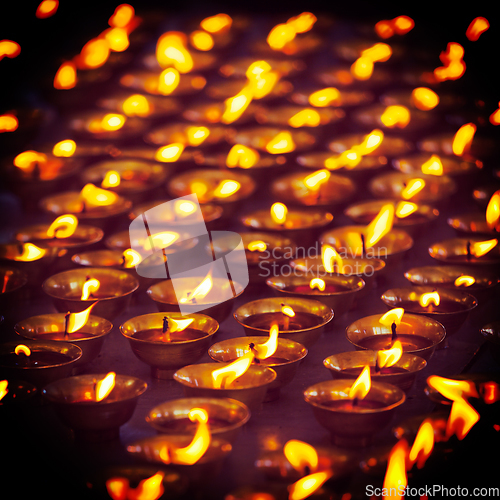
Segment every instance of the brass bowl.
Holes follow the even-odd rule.
[[[91,315],[83,327],[73,334],[69,334],[67,338],[64,337],[65,325],[65,313],[57,313],[43,315],[32,317],[19,321],[14,328],[15,332],[22,337],[41,341],[70,342],[81,348],[82,352],[81,358],[75,362],[74,367],[76,369],[81,367],[95,359],[101,350],[105,338],[109,333],[113,327],[112,323],[106,319]]]
[[[94,315],[110,320],[114,319],[128,307],[133,293],[138,287],[138,281],[130,273],[120,270],[104,268],[80,268],[66,271],[56,274],[46,279],[42,286],[44,292],[51,297],[56,308],[60,312],[79,312],[84,310],[98,299],[81,300],[81,293],[83,285],[88,277],[100,280],[100,287],[96,296],[100,298],[98,304],[91,310]]]
[[[252,411],[258,410],[265,397],[268,387],[276,378],[276,372],[272,369],[268,367],[253,365],[250,366],[247,372],[232,382],[228,388],[214,388],[212,380],[212,371],[221,368],[221,364],[217,363],[201,363],[203,364],[189,365],[178,370],[174,375],[174,379],[183,386],[186,397],[205,397],[228,398],[235,399],[243,403]]]
[[[120,331],[125,338],[127,338],[133,351],[137,358],[151,366],[152,377],[159,379],[171,379],[175,371],[184,366],[194,363],[203,356],[212,341],[212,337],[220,327],[217,321],[210,317],[202,314],[193,314],[185,317],[179,313],[152,313],[135,317],[128,320],[120,326]],[[200,332],[199,338],[169,342],[142,339],[135,336],[138,332],[144,332],[150,330],[162,330],[164,317],[178,320],[191,318],[195,319],[189,328]]]
[[[435,243],[429,247],[428,251],[431,257],[445,264],[471,266],[487,266],[493,270],[498,271],[500,267],[500,245],[497,245],[483,256],[477,257],[473,256],[467,257],[467,246],[469,242],[473,244],[477,242],[484,241],[484,238],[480,238],[476,236],[471,236],[467,238],[454,238]]]
[[[350,369],[359,369],[360,373],[364,366],[370,366],[371,368],[376,366],[377,351],[365,350],[361,351],[352,351],[332,355],[324,359],[323,364],[330,372],[333,379],[343,378],[356,379],[359,374],[346,372],[343,370]],[[381,373],[371,370],[371,380],[377,382],[384,382],[398,387],[407,393],[410,390],[417,374],[427,366],[427,361],[421,357],[411,354],[403,353],[399,361],[392,365],[394,368],[402,371],[399,373]]]
[[[278,297],[291,297],[299,299],[309,299],[318,300],[326,305],[333,310],[336,317],[340,316],[347,312],[353,305],[357,296],[365,288],[365,283],[362,278],[356,276],[336,275],[331,274],[323,277],[326,287],[330,286],[339,287],[339,290],[331,291],[320,291],[316,288],[310,290],[309,285],[312,278],[304,274],[302,275],[292,274],[288,276],[276,276],[268,279],[266,283]],[[298,286],[304,287],[306,291],[297,291],[293,289]]]
[[[419,342],[422,338],[422,345],[417,344],[415,348],[410,348],[403,343],[403,352],[419,356],[427,361],[431,358],[436,348],[446,338],[446,331],[443,325],[437,321],[426,316],[410,314],[405,313],[400,324],[397,327],[397,332],[401,338],[407,338],[416,337],[415,342]],[[346,332],[347,339],[354,345],[357,350],[375,350],[386,349],[387,339],[391,344],[391,328],[383,325],[379,321],[383,314],[376,314],[359,319],[347,327]],[[367,339],[378,341],[380,338],[380,345],[375,349],[370,349],[362,344]]]
[[[233,297],[220,303],[217,296],[217,290],[222,288],[230,290],[231,284],[228,280],[220,278],[212,278],[214,284],[211,292],[201,301],[196,304],[198,305],[203,304],[203,314],[211,317],[216,320],[219,324],[228,317],[232,309],[234,299],[243,293],[244,289],[237,282],[232,282],[236,293]],[[148,296],[155,302],[157,307],[160,312],[167,312],[180,313],[180,310],[175,290],[171,280],[163,280],[149,287],[147,291]],[[201,282],[203,278],[197,278],[187,277],[182,279],[182,291],[177,285],[177,293],[189,292],[195,289]],[[184,312],[190,313],[190,308],[188,303],[183,305]],[[197,312],[200,308],[195,305],[192,312]]]
[[[405,402],[406,397],[404,392],[399,388],[389,384],[378,382],[372,382],[371,388],[365,399],[382,406],[374,408],[364,408],[360,407],[358,411],[351,411],[328,406],[334,401],[346,401],[348,392],[353,383],[352,379],[338,379],[318,383],[307,388],[304,394],[305,401],[311,405],[314,415],[320,425],[330,431],[333,444],[340,446],[368,446],[374,434],[383,429],[390,421],[396,408]]]
[[[453,217],[448,218],[447,222],[450,227],[456,230],[458,234],[465,236],[469,235],[481,237],[485,239],[497,238],[499,234],[496,228],[490,228],[486,220],[486,216],[485,212],[480,212],[478,213],[468,213]]]
[[[284,299],[279,297],[273,297],[252,301],[238,307],[234,313],[234,317],[239,324],[243,327],[247,336],[268,336],[272,320],[269,320],[269,327],[265,327],[252,326],[250,322],[254,315],[270,313],[275,314],[278,322],[281,315],[281,305],[285,303],[293,308],[295,312],[309,315],[314,321],[311,325],[295,329],[284,330],[280,328],[280,337],[296,341],[309,349],[320,337],[327,324],[333,319],[334,313],[330,308],[320,301],[307,299],[291,298]]]
[[[466,320],[472,310],[477,307],[478,303],[474,296],[461,290],[445,288],[440,289],[429,286],[412,286],[414,287],[396,288],[388,290],[381,296],[382,300],[389,309],[402,307],[411,314],[417,314],[426,316],[440,322],[446,328],[447,337],[459,330]],[[451,303],[459,309],[447,312],[445,311],[433,311],[429,312],[422,309],[418,301],[423,294],[432,292],[437,290],[441,298],[441,306],[445,306],[447,302]]]
[[[43,397],[53,404],[56,413],[62,422],[74,431],[75,438],[82,441],[104,441],[119,438],[119,427],[129,421],[135,409],[139,396],[145,392],[147,385],[144,381],[131,376],[116,374],[115,381],[115,386],[108,396],[101,401],[89,400],[88,393],[92,391],[96,380],[103,379],[107,374],[87,374],[65,378],[53,382],[44,387],[42,393]]]
[[[188,413],[193,408],[201,408],[207,411],[209,418],[209,424],[211,436],[223,439],[231,443],[235,440],[244,425],[249,421],[251,414],[247,406],[237,400],[225,398],[211,398],[193,397],[172,400],[162,403],[151,410],[146,417],[146,421],[158,432],[162,434],[173,435],[194,436],[197,426],[188,420]],[[210,418],[215,422],[211,425]]]
[[[0,377],[7,379],[11,379],[24,380],[33,384],[40,389],[50,382],[70,376],[73,368],[82,355],[82,351],[80,347],[68,342],[63,342],[32,340],[28,339],[22,342],[14,341],[7,342],[0,345]],[[19,366],[12,363],[12,357],[15,356],[14,351],[17,345],[21,343],[25,345],[31,350],[32,354],[39,352],[53,353],[56,355],[64,355],[65,359],[61,360],[57,360],[50,364],[45,365]]]
[[[276,379],[270,384],[264,401],[266,402],[278,399],[280,390],[284,386],[291,382],[295,375],[301,361],[306,357],[308,350],[302,344],[286,338],[278,338],[278,346],[276,352],[271,356],[270,360],[260,360],[260,363],[253,363],[272,368],[276,373]],[[232,362],[250,350],[250,343],[256,344],[263,343],[267,340],[259,335],[255,337],[250,337],[234,338],[225,340],[212,345],[208,351],[209,356],[214,360],[218,362]]]

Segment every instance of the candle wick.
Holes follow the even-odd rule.
[[[352,406],[354,407],[358,406],[358,401],[359,401],[357,397],[354,397],[352,401]]]
[[[69,336],[68,328],[69,326],[69,321],[70,313],[69,311],[65,314],[64,319],[65,317],[64,332],[64,337],[66,340]]]
[[[379,365],[378,355],[376,358],[375,364],[375,368],[374,368],[376,373],[379,373],[381,369],[381,368]]]
[[[260,360],[257,356],[258,352],[255,347],[255,343],[251,342],[249,345],[249,349],[254,353],[254,363],[259,364],[260,364]]]
[[[304,476],[307,476],[311,474],[311,469],[309,465],[305,465],[304,468]]]
[[[364,234],[361,234],[362,250],[362,257],[365,257],[366,253],[366,247],[365,238]]]
[[[167,317],[165,316],[163,319],[163,325],[162,332],[164,335],[167,331],[169,327],[169,322]]]
[[[397,338],[397,332],[396,330],[397,326],[395,322],[393,322],[391,326],[392,338],[392,342],[394,342]]]
[[[467,255],[466,254],[467,261],[470,261],[471,257],[471,244],[470,240],[468,240],[466,245]]]

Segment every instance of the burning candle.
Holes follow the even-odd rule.
[[[429,248],[429,255],[435,259],[447,264],[457,264],[469,266],[492,266],[493,268],[499,264],[499,248],[497,239],[492,239],[484,240],[477,237],[471,237],[469,238],[454,238],[433,244]]]

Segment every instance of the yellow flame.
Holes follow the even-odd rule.
[[[397,339],[389,350],[379,350],[377,353],[377,364],[379,368],[389,367],[392,366],[399,361],[403,353],[402,343]]]
[[[0,400],[4,398],[8,392],[8,381],[6,380],[1,380],[0,383]]]
[[[71,157],[75,153],[76,149],[76,145],[75,141],[69,139],[61,141],[54,145],[52,152],[53,155],[59,157]]]
[[[375,218],[365,229],[365,236],[366,238],[365,243],[367,248],[372,246],[382,239],[385,235],[391,231],[393,224],[395,208],[393,204],[386,204],[381,209]]]
[[[333,87],[329,87],[316,91],[309,95],[308,101],[310,105],[317,107],[326,107],[332,105],[338,104],[340,99],[341,94],[337,89]]]
[[[293,26],[281,23],[275,26],[270,32],[267,38],[267,42],[273,50],[279,50],[283,49],[286,44],[290,42],[294,39],[296,35],[296,31]]]
[[[420,192],[425,186],[425,181],[420,178],[416,178],[408,181],[401,193],[402,198],[406,199],[406,200],[410,199]]]
[[[102,182],[101,183],[101,187],[104,188],[108,188],[115,187],[119,186],[121,182],[121,178],[119,173],[117,171],[112,170],[108,171],[107,171]]]
[[[59,0],[43,0],[38,6],[35,14],[38,19],[44,19],[50,17],[56,13],[59,5]]]
[[[208,51],[212,49],[214,45],[214,41],[212,36],[208,33],[200,30],[196,30],[190,34],[190,41],[193,47],[199,50],[204,51]]]
[[[481,34],[489,29],[490,25],[487,19],[483,17],[476,17],[470,24],[466,31],[467,38],[471,41],[477,41]]]
[[[55,75],[53,83],[54,88],[59,89],[69,89],[74,88],[77,82],[77,73],[76,66],[73,62],[69,61],[61,64]]]
[[[226,388],[235,380],[245,373],[251,365],[254,358],[254,352],[249,351],[231,363],[221,368],[212,371],[212,379],[214,388],[218,389],[223,387]]]
[[[88,300],[93,293],[98,291],[100,287],[100,283],[98,279],[92,278],[93,279],[89,279],[83,284],[81,298],[82,301]]]
[[[270,213],[272,220],[277,224],[284,224],[286,220],[288,209],[283,203],[277,202],[271,206]]]
[[[158,161],[170,163],[171,162],[176,162],[179,158],[184,150],[184,145],[181,143],[173,143],[168,145],[161,147],[156,151],[155,155],[155,159]]]
[[[487,224],[490,229],[494,229],[497,225],[499,221],[500,217],[500,190],[494,193],[490,199],[487,206],[486,213],[486,218]]]
[[[176,89],[180,82],[180,75],[178,70],[174,68],[167,68],[159,75],[158,80],[158,92],[163,95],[168,95],[172,93]]]
[[[135,489],[130,487],[128,478],[115,477],[111,478],[106,481],[106,487],[110,497],[114,500],[157,500],[164,494],[163,480],[165,473],[160,471],[152,476],[141,481],[139,483]]]
[[[294,469],[302,473],[307,466],[311,472],[315,472],[318,466],[319,460],[316,449],[312,446],[304,442],[296,440],[290,440],[283,446],[283,451],[286,458],[290,463]]]
[[[247,68],[246,75],[248,79],[248,87],[254,99],[261,99],[271,92],[280,78],[280,74],[276,71],[272,71],[270,64],[265,61],[256,61]]]
[[[46,234],[50,238],[66,238],[72,236],[76,230],[78,225],[78,219],[74,215],[70,214],[65,214],[67,215],[62,215],[56,218],[49,227]]]
[[[373,61],[366,57],[359,57],[351,66],[350,70],[353,76],[358,80],[367,80],[373,75],[374,65]]]
[[[343,261],[341,257],[336,250],[331,245],[324,244],[321,249],[321,253],[322,263],[324,268],[327,273],[335,273],[335,267],[337,267],[338,272],[342,273],[343,267]]]
[[[209,273],[197,287],[191,292],[187,294],[187,297],[182,297],[178,302],[183,303],[195,302],[198,300],[203,300],[213,287],[213,281],[211,277],[211,273]]]
[[[28,346],[27,346],[23,344],[20,344],[16,346],[14,351],[16,355],[18,355],[22,352],[24,355],[29,356],[31,355],[31,351]]]
[[[103,66],[109,57],[110,51],[109,41],[104,38],[94,38],[85,44],[80,53],[78,59],[78,67],[81,69],[94,69]]]
[[[225,107],[224,113],[221,118],[221,122],[227,124],[232,123],[240,118],[251,102],[253,98],[253,92],[251,86],[247,85],[236,95],[224,101]]]
[[[392,50],[390,45],[383,43],[379,42],[368,48],[363,50],[361,53],[361,57],[365,57],[369,59],[373,62],[382,62],[386,61],[390,58],[392,54]]]
[[[409,110],[405,106],[395,105],[391,105],[386,108],[381,116],[381,120],[384,125],[390,128],[396,127],[403,128],[407,126],[410,121],[411,116]]]
[[[155,233],[151,235],[144,241],[143,248],[147,251],[155,249],[156,250],[166,248],[171,245],[178,240],[180,236],[179,233],[170,231],[165,231],[163,232]]]
[[[475,133],[477,128],[475,124],[469,123],[460,127],[456,133],[453,140],[452,147],[453,153],[458,156],[461,156],[465,152],[469,150]]]
[[[276,352],[278,345],[279,328],[277,324],[273,324],[270,329],[269,335],[269,339],[265,342],[261,344],[254,344],[254,351],[256,351],[255,357],[262,360],[270,357]]]
[[[304,12],[299,15],[292,17],[288,19],[287,24],[293,27],[297,33],[303,33],[311,30],[317,20],[316,16],[310,12]]]
[[[128,4],[120,4],[115,10],[113,14],[110,18],[108,22],[110,26],[124,28],[128,26],[134,18],[135,12],[134,8]]]
[[[233,180],[222,180],[219,184],[213,191],[213,196],[219,198],[226,198],[233,195],[241,188],[241,184],[237,181]]]
[[[27,262],[37,260],[43,257],[48,251],[39,247],[31,243],[26,243],[22,245],[22,252],[18,255],[14,257],[14,261]]]
[[[136,251],[130,248],[125,250],[124,251],[122,255],[123,255],[124,263],[124,267],[127,268],[132,268],[138,265],[142,260],[142,256]]]
[[[262,252],[266,251],[267,247],[266,243],[264,241],[260,240],[256,240],[250,242],[247,247],[249,251],[257,251]]]
[[[419,304],[423,307],[427,307],[428,305],[432,303],[437,306],[440,304],[440,296],[438,292],[435,291],[431,292],[422,294],[419,300]]]
[[[406,472],[406,459],[408,451],[408,446],[406,440],[400,440],[391,450],[387,464],[386,472],[383,483],[383,488],[391,494],[386,498],[393,499],[401,498],[399,492],[405,489],[408,483]],[[396,492],[393,494],[390,492]]]
[[[295,316],[295,312],[292,307],[289,306],[285,304],[282,304],[281,307],[281,313],[289,317],[293,317]]]
[[[89,182],[81,191],[80,196],[86,205],[91,206],[106,206],[114,204],[117,201],[118,197],[115,193],[97,187]]]
[[[383,326],[390,327],[394,323],[398,326],[401,322],[402,318],[404,314],[404,308],[394,308],[389,311],[380,317],[379,321]]]
[[[291,135],[290,132],[282,131],[275,136],[266,146],[267,151],[272,154],[278,154],[290,152],[295,150],[295,144]]]
[[[0,133],[8,132],[12,132],[16,130],[17,130],[19,123],[17,117],[12,114],[3,114],[5,115],[0,115]]]
[[[319,125],[321,120],[319,113],[313,109],[307,108],[300,111],[294,115],[288,120],[288,124],[293,127],[297,128],[306,126],[315,127]]]
[[[367,364],[363,369],[361,373],[352,385],[349,390],[348,397],[351,399],[363,399],[367,395],[370,390],[371,386],[370,368]]]
[[[230,150],[226,159],[226,166],[230,168],[238,167],[245,168],[250,168],[256,164],[260,158],[260,156],[258,152],[252,148],[239,144],[235,144]]]
[[[461,286],[468,287],[474,284],[475,282],[475,278],[471,276],[466,275],[462,275],[462,276],[457,277],[454,283],[454,285],[458,287]]]
[[[82,311],[77,313],[69,313],[67,321],[67,327],[66,329],[67,333],[73,333],[81,329],[86,323],[94,306],[98,303],[98,300]]]
[[[443,166],[440,157],[436,155],[432,155],[427,161],[422,164],[421,169],[422,173],[429,175],[436,175],[438,176],[443,175]]]
[[[431,419],[425,419],[420,426],[412,446],[409,453],[409,460],[413,463],[417,462],[417,466],[419,469],[423,467],[427,459],[430,455],[434,446],[434,429]]]
[[[405,34],[413,29],[414,25],[414,20],[407,16],[399,16],[391,20],[384,20],[377,22],[375,26],[375,30],[377,34],[380,38],[386,39],[392,37],[395,33],[401,35]]]
[[[193,146],[197,146],[203,143],[207,139],[210,134],[210,130],[204,126],[194,126],[186,128],[186,135],[188,143]]]
[[[435,108],[439,103],[439,96],[432,90],[426,87],[418,87],[413,90],[411,96],[411,100],[413,105],[417,108],[421,110],[430,110]]]
[[[498,239],[493,239],[480,242],[476,242],[471,245],[471,254],[477,257],[480,257],[486,254],[494,248],[498,243]]]
[[[304,178],[304,183],[308,188],[313,190],[318,189],[322,184],[326,183],[329,179],[331,174],[328,170],[319,170],[309,175]]]
[[[415,203],[403,201],[398,203],[396,207],[395,212],[396,217],[400,218],[404,218],[410,215],[418,210],[418,205],[415,204]]]
[[[143,117],[148,116],[151,112],[151,108],[148,99],[144,96],[139,94],[135,94],[128,97],[123,103],[122,107],[124,114],[130,117],[133,116],[139,116]]]
[[[320,291],[324,291],[326,287],[326,284],[324,280],[320,278],[313,278],[312,280],[311,278],[309,285],[311,289],[317,288]]]
[[[194,322],[194,318],[190,318],[181,320],[175,320],[169,316],[168,321],[168,329],[169,333],[180,332],[184,330],[190,325]]]
[[[226,31],[231,27],[232,23],[232,18],[228,15],[224,13],[218,14],[204,19],[200,22],[200,26],[206,31],[210,33],[218,33]]]
[[[114,131],[118,130],[124,126],[126,119],[126,117],[120,114],[110,113],[111,114],[106,114],[103,118],[101,122],[101,126],[103,130],[110,131]]]
[[[305,476],[288,487],[289,495],[289,500],[302,500],[310,496],[322,486],[332,475],[332,471],[321,471]]]
[[[19,154],[15,157],[13,161],[14,165],[22,170],[27,171],[32,171],[37,164],[40,165],[46,164],[48,160],[46,155],[33,150],[28,150]]]
[[[109,395],[113,389],[115,385],[115,380],[116,374],[113,372],[109,372],[103,379],[96,382],[95,389],[95,398],[97,402],[101,401]]]
[[[388,44],[382,43],[377,43],[372,46],[362,51],[360,57],[351,65],[351,72],[354,77],[359,80],[368,80],[372,75],[375,62],[387,61],[392,56],[392,49]]]
[[[116,28],[110,28],[101,34],[102,37],[102,34],[107,42],[108,42],[110,50],[116,52],[123,52],[129,47],[130,43],[128,36],[127,30],[122,28],[114,27]]]
[[[181,73],[187,73],[191,71],[194,65],[192,57],[186,47],[187,40],[185,34],[178,32],[167,32],[160,36],[157,42],[156,51],[156,57],[160,66],[164,68],[173,66]]]
[[[176,202],[174,208],[176,215],[182,216],[186,216],[191,214],[195,212],[197,209],[197,205],[194,203],[190,201],[184,200],[185,201],[180,201]]]

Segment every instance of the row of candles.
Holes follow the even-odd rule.
[[[329,88],[307,94],[291,94],[298,107],[268,105],[252,110],[253,101],[271,95],[275,98],[291,91],[282,78],[293,74],[300,65],[285,59],[271,63],[237,61],[222,68],[229,74],[244,74],[244,82],[211,86],[201,73],[216,64],[217,58],[200,47],[190,60],[186,35],[168,31],[157,40],[156,59],[147,54],[142,61],[148,71],[124,73],[120,79],[121,86],[146,93],[101,100],[106,111],[84,114],[68,121],[76,140],[63,140],[44,152],[28,150],[16,155],[9,167],[14,189],[28,205],[34,193],[56,192],[39,200],[43,212],[57,217],[54,222],[19,229],[15,242],[1,246],[1,258],[13,266],[4,272],[4,297],[28,284],[50,296],[59,313],[22,319],[14,329],[28,340],[4,345],[0,365],[7,374],[4,402],[39,389],[78,438],[115,439],[146,388],[146,382],[126,375],[70,375],[73,369],[82,370],[98,355],[115,318],[127,310],[133,294],[146,290],[161,312],[127,319],[119,327],[137,358],[151,366],[153,379],[174,378],[200,404],[172,401],[152,410],[148,417],[153,427],[172,434],[129,445],[126,450],[152,462],[192,465],[201,460],[219,460],[230,452],[236,429],[244,425],[264,400],[274,400],[335,316],[340,317],[412,248],[419,231],[440,216],[433,203],[442,205],[483,166],[471,153],[476,125],[464,124],[454,134],[421,140],[421,155],[411,154],[406,132],[430,126],[439,94],[426,87],[401,96],[384,98],[413,105],[419,112],[401,105],[370,106],[369,83],[376,64],[390,59],[392,48],[379,42],[361,51],[355,43],[337,49],[357,51],[349,81],[367,83],[365,92]],[[452,266],[417,267],[405,273],[412,287],[387,290],[381,298],[391,311],[357,320],[347,328],[347,339],[359,350],[330,356],[323,361],[335,380],[312,385],[303,393],[320,425],[330,430],[335,446],[364,446],[386,424],[439,344],[461,327],[468,315],[497,284],[500,195],[486,190],[487,206],[483,214],[449,220],[450,225],[469,235],[432,245],[429,256]],[[301,170],[276,178],[269,186],[271,198],[280,200],[268,208],[240,215],[239,222],[250,231],[241,234],[252,284],[263,287],[262,261],[278,263],[281,270],[265,282],[276,297],[255,300],[236,307],[234,317],[248,335],[212,344],[213,337],[246,287],[232,283],[234,297],[219,304],[221,291],[229,283],[209,275],[183,280],[181,290],[168,280],[153,283],[134,268],[150,268],[153,277],[173,253],[190,251],[203,240],[184,239],[191,225],[200,221],[195,203],[180,201],[172,211],[150,213],[162,201],[147,203],[167,183],[169,196],[179,199],[194,192],[202,204],[202,219],[211,227],[226,223],[256,193],[256,187],[291,164],[287,154],[295,151]],[[428,387],[454,403],[439,439],[464,438],[480,416],[467,399],[473,397],[493,404],[499,397],[495,381],[458,382],[434,376],[428,378]],[[288,461],[304,477],[289,488],[290,499],[308,497],[334,475],[331,464],[319,466],[316,451],[308,444],[288,442],[283,451]],[[270,32],[267,49],[295,56],[319,45],[311,30],[317,18],[305,12]],[[408,457],[400,441],[389,457],[385,486],[399,486],[403,480],[406,459],[422,468],[431,442],[443,428],[428,419],[420,427]],[[301,130],[343,120],[350,106],[353,124],[373,131],[332,139],[326,152],[306,152],[319,143],[315,134]],[[55,88],[70,89],[77,84],[77,71],[90,69],[86,54],[95,56],[109,32],[87,44],[75,61],[62,66],[54,79]],[[150,129],[145,117],[165,119],[180,112],[181,106],[169,97],[203,90],[211,97],[227,99],[222,106],[207,102],[185,108],[184,121]],[[110,228],[148,212],[148,223],[169,224],[179,230],[154,233],[147,241],[130,231],[108,235]],[[374,176],[367,189],[380,200],[352,204],[345,212],[357,225],[328,229],[337,206],[345,205],[363,186],[363,176]],[[464,54],[450,44],[435,78],[455,79]],[[213,32],[204,19],[200,35],[213,33],[214,47],[232,33],[228,15],[210,17],[223,27]],[[137,27],[139,21],[127,5],[110,20],[111,29]],[[159,471],[137,487],[152,490],[151,499],[162,495],[165,476]],[[230,252],[235,243],[215,236],[204,251]],[[109,496],[117,499],[128,487],[126,477],[106,483]],[[377,31],[380,37],[392,28],[400,35],[411,29],[403,16]],[[300,258],[294,254],[299,241],[305,246],[320,242],[318,255]],[[178,305],[203,304],[203,314],[180,315]],[[82,190],[62,191],[59,187],[79,174]],[[142,135],[151,146],[126,147],[128,138]],[[237,125],[253,118],[262,125],[240,130]],[[399,172],[376,175],[386,168],[389,156]],[[8,383],[12,374],[21,379],[31,378],[33,385]],[[215,363],[195,364],[207,351]],[[114,157],[82,168],[91,158]],[[283,261],[288,261],[294,275],[285,276]],[[104,240],[108,249],[92,250]],[[382,129],[402,132],[387,137]]]

